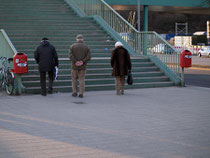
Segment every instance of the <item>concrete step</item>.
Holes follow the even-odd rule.
[[[101,57],[103,58],[98,57],[96,58],[92,57],[90,61],[89,60],[88,65],[95,64],[110,64],[110,57]],[[142,63],[149,62],[151,63],[149,58],[132,57],[131,57],[131,61],[133,65],[133,63],[136,64],[134,63],[142,64],[140,63],[144,62]],[[62,64],[70,64],[70,62],[69,58],[59,58],[59,63]],[[29,66],[31,65],[35,65],[36,63],[34,58],[29,58],[28,60]]]
[[[147,77],[151,78],[156,77],[163,77],[164,75],[164,73],[160,71],[155,71],[151,72],[136,72],[132,74],[134,78],[137,77]],[[95,73],[86,74],[86,79],[94,79],[99,78],[103,79],[108,78],[112,78],[111,73],[104,73],[100,72],[102,73],[97,73],[97,74]],[[37,81],[38,79],[38,82],[40,78],[39,74],[35,74],[31,75],[27,74],[23,74],[22,77],[22,81]],[[71,73],[69,70],[69,73],[65,74],[58,74],[58,80],[67,79],[65,80],[71,79]]]
[[[105,68],[110,67],[110,63],[108,62],[101,63],[97,63],[89,62],[87,65],[87,69],[90,68]],[[139,68],[139,69],[143,67],[151,67],[155,66],[154,63],[150,62],[139,62],[141,63],[136,62],[132,62],[132,68],[134,69]],[[71,70],[71,61],[69,60],[68,62],[64,63],[63,62],[59,63],[59,69],[62,69],[60,70],[70,68]],[[34,64],[36,63],[32,64],[29,64],[29,70],[36,70],[38,66],[38,64]]]
[[[30,21],[45,22],[52,21],[56,22],[57,20],[57,22],[70,21],[68,22],[73,21],[82,22],[82,21],[84,22],[90,20],[88,19],[79,17],[75,15],[76,16],[47,16],[49,17],[43,16],[45,15],[39,17],[37,16],[26,16],[28,15],[24,16],[17,16],[19,15],[13,16],[7,16],[3,15],[5,16],[0,15],[0,19],[3,20],[7,21],[11,20],[18,21],[22,20],[25,21]]]
[[[76,16],[73,18],[68,17],[68,18],[63,19],[62,17],[55,19],[47,18],[45,17],[44,19],[40,18],[35,18],[33,19],[29,17],[28,18],[24,18],[24,19],[20,17],[16,16],[18,17],[11,18],[14,20],[11,20],[5,17],[6,18],[2,18],[3,16],[1,18],[0,24],[14,24],[23,22],[24,23],[37,23],[35,24],[40,23],[45,24],[49,23],[53,24],[58,23],[62,24],[79,23],[77,24],[86,23],[95,23],[95,21],[91,18],[83,18],[79,17],[77,18]]]
[[[31,28],[35,28],[50,27],[58,27],[58,28],[60,27],[65,28],[65,26],[68,30],[68,28],[77,27],[83,27],[81,28],[89,26],[92,27],[99,27],[96,23],[92,22],[86,23],[77,22],[79,23],[56,23],[52,21],[53,22],[46,23],[37,24],[37,22],[33,22],[33,26],[32,23],[29,23],[25,21],[26,22],[14,22],[10,23],[6,22],[0,22],[0,26],[2,27],[13,28],[27,28],[27,27]],[[51,24],[52,23],[53,26],[49,26],[48,27],[49,23]]]
[[[105,53],[91,53],[91,57],[111,57],[111,53],[103,54]],[[58,57],[61,58],[68,58],[68,52],[64,53],[60,54],[62,53],[58,53]],[[32,54],[27,54],[27,57],[32,58],[35,56]]]
[[[139,83],[131,85],[125,85],[125,89],[129,89],[146,88],[163,87],[174,86],[174,83],[169,81],[170,82],[159,82],[143,83]],[[109,84],[103,85],[99,84],[101,85],[86,85],[85,88],[86,91],[92,91],[103,90],[101,89],[106,90],[114,90],[115,88],[115,84]],[[60,86],[54,87],[54,91],[55,93],[58,92],[72,92],[72,88],[69,84],[69,86]],[[34,87],[30,88],[26,88],[26,93],[31,93],[36,94],[41,93],[41,89],[38,87]]]
[[[23,33],[17,32],[12,32],[14,33],[7,32],[7,33],[12,40],[13,36],[14,38],[18,38],[20,37],[25,38],[23,37],[28,38],[32,37],[31,38],[33,39],[34,37],[39,38],[40,41],[40,37],[43,37],[45,35],[49,35],[46,37],[53,38],[67,38],[72,39],[70,38],[74,37],[74,39],[79,32],[74,32],[71,34],[66,34],[61,32],[56,34],[51,33],[45,34],[45,33],[43,34],[39,32],[21,32]],[[82,34],[86,40],[86,38],[106,38],[110,39],[111,37],[105,33],[97,33],[87,32]]]
[[[58,25],[60,26],[47,26],[47,24],[45,25],[35,27],[37,26],[13,26],[15,25],[11,26],[7,26],[1,25],[2,29],[3,27],[6,28],[8,31],[13,30],[28,30],[28,31],[32,30],[30,31],[35,30],[41,30],[45,28],[45,29],[52,30],[66,30],[66,31],[71,29],[72,30],[80,30],[78,31],[83,30],[101,30],[103,29],[96,25],[91,25],[72,26],[68,25],[70,26],[65,25],[67,26]]]
[[[134,83],[141,83],[158,82],[164,82],[169,81],[169,78],[165,76],[161,77],[136,77],[132,79],[134,79]],[[103,79],[103,78],[90,79],[86,79],[85,82],[86,85],[97,85],[101,84],[106,85],[111,84],[115,84],[115,79],[114,77],[110,77],[110,78]],[[54,83],[54,87],[61,86],[67,86],[72,85],[72,81],[70,76],[69,79],[60,79],[55,81]],[[40,87],[40,81],[38,80],[36,81],[23,81],[24,86],[29,87],[27,88],[34,87]]]
[[[53,30],[49,30],[46,28],[42,29],[44,30],[13,30],[5,29],[6,32],[8,32],[8,34],[17,34],[15,35],[20,34],[24,35],[27,34],[31,34],[31,36],[36,35],[49,35],[47,36],[51,35],[52,36],[53,34],[56,35],[73,36],[71,35],[83,34],[87,35],[88,34],[97,35],[101,34],[105,35],[106,33],[105,31],[100,29],[96,30],[94,30],[94,31],[90,29],[82,30],[76,29],[78,30],[65,30],[59,31]]]
[[[111,45],[113,47],[115,43],[115,41],[113,41],[108,40],[102,41],[98,40],[100,41],[91,40],[93,41],[89,40],[85,40],[85,44],[90,45],[96,45],[105,46],[109,46]],[[36,47],[37,45],[37,41],[13,41],[13,44],[17,46],[17,45],[19,46],[23,46],[24,48],[28,48],[25,46]],[[58,41],[53,40],[54,46],[61,46],[59,47],[69,46],[74,43],[76,42],[75,39],[74,40]],[[40,38],[38,41],[40,42]]]
[[[97,49],[113,49],[114,47],[114,43],[110,44],[109,42],[103,42],[97,43],[99,42],[95,43],[89,42],[85,42],[90,49],[92,48]],[[20,44],[22,45],[18,44],[14,44],[15,48],[19,49],[20,48],[28,49],[33,48],[39,46],[39,43],[34,43],[30,45],[26,45],[25,43]],[[69,46],[76,42],[69,43],[71,42],[67,43],[69,44],[63,44],[63,45],[55,43],[51,43],[55,46],[56,49],[69,49]]]
[[[19,42],[19,41],[23,43],[26,41],[29,42],[35,42],[40,41],[43,36],[39,35],[41,36],[34,36],[36,37],[29,35],[10,35],[10,40],[12,40],[14,42]],[[110,41],[115,42],[111,37],[107,35],[101,36],[101,34],[97,35],[97,34],[91,36],[90,34],[90,36],[86,34],[84,35],[83,33],[83,37],[85,41]],[[75,43],[75,39],[77,34],[75,32],[74,34],[70,36],[56,35],[49,36],[47,37],[51,40],[50,41],[52,40],[56,42],[61,41],[65,42],[66,41],[74,41]]]
[[[110,73],[110,74],[112,73],[112,69],[110,65],[109,67],[105,68],[90,68],[86,70],[87,75],[88,74],[90,73],[91,74],[104,72],[102,73]],[[138,69],[132,69],[132,71],[133,73],[138,72],[144,72],[159,71],[159,68],[155,66],[150,66],[152,67],[142,67]],[[70,72],[71,71],[70,68],[62,68],[64,69],[59,69],[59,74],[65,74]],[[32,70],[29,70],[28,74],[30,75],[35,74],[35,75],[39,75],[39,71],[35,69],[30,69]]]

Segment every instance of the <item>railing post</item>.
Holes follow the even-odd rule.
[[[147,32],[148,30],[148,5],[144,5],[144,32]],[[143,55],[147,55],[147,33],[144,33],[144,37],[143,41],[144,39],[143,44]]]
[[[137,6],[138,10],[138,31],[140,31],[140,11],[141,9],[140,0],[137,0],[137,2],[138,8]]]
[[[148,31],[148,5],[144,5],[144,31]]]
[[[21,74],[15,74],[16,86],[15,85],[16,93],[15,91],[16,95],[20,95],[23,93],[21,92],[25,90],[25,88],[22,84]]]
[[[182,67],[181,78],[181,86],[184,87],[185,86],[184,77],[184,67]]]
[[[143,43],[143,55],[147,55],[147,34],[148,33],[144,32]]]

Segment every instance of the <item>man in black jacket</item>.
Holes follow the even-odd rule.
[[[46,72],[48,72],[49,81],[48,92],[50,94],[52,94],[54,77],[54,69],[56,65],[58,68],[58,59],[56,51],[54,46],[50,44],[48,38],[42,38],[42,40],[40,44],[40,47],[39,45],[34,53],[34,57],[37,63],[38,63],[40,75],[41,92],[41,95],[46,96],[47,92],[46,91]]]

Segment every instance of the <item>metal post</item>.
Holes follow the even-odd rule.
[[[144,5],[144,31],[148,31],[148,5]]]
[[[143,44],[143,55],[147,55],[147,38],[148,24],[148,5],[144,5],[144,31],[147,33],[144,33],[144,38],[143,41],[144,39]]]
[[[23,84],[22,83],[22,77],[21,79],[22,74],[15,74],[15,91],[14,91],[16,95],[20,95],[25,92],[25,88]]]
[[[138,8],[138,31],[140,31],[140,8],[141,10],[140,6],[141,8],[140,4],[140,0],[137,0]]]
[[[184,77],[184,67],[182,67],[181,80],[181,86],[184,87],[185,86]]]
[[[175,23],[175,34],[178,35],[178,32],[177,23]]]
[[[21,87],[21,75],[19,74],[15,74],[16,86],[15,85],[16,93],[15,91],[16,95],[21,95],[22,92]]]
[[[186,23],[186,35],[188,35],[188,23]]]

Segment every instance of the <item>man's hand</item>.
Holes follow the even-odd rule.
[[[83,61],[78,61],[74,64],[77,66],[79,66],[83,65]]]

